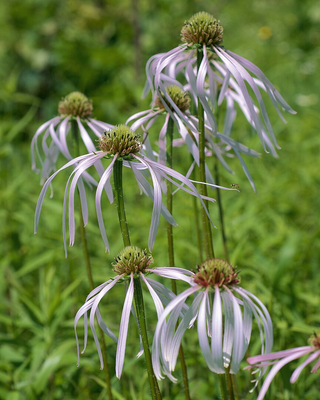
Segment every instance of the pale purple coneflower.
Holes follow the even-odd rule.
[[[159,162],[165,164],[166,160],[166,134],[168,129],[169,119],[172,118],[179,134],[187,146],[190,153],[191,153],[197,164],[199,164],[199,152],[197,144],[198,129],[195,124],[190,118],[191,115],[189,109],[191,100],[189,95],[181,86],[174,85],[166,87],[167,93],[176,106],[183,114],[184,118],[182,119],[175,111],[171,105],[167,102],[165,98],[160,95],[156,97],[152,108],[148,110],[137,113],[131,116],[125,123],[128,124],[133,121],[134,121],[130,127],[134,131],[141,127],[146,136],[146,150],[149,157],[152,158],[153,152],[150,146],[147,135],[150,128],[159,118],[164,117],[164,122],[159,134],[158,140],[159,144],[159,151],[158,156]]]
[[[103,190],[107,183],[110,185],[110,178],[116,161],[122,160],[124,165],[132,170],[142,192],[152,199],[153,203],[153,210],[149,235],[149,249],[152,250],[155,241],[161,213],[169,223],[175,226],[177,225],[174,219],[162,202],[162,194],[160,182],[161,178],[168,180],[181,189],[190,194],[199,198],[209,218],[209,214],[203,200],[215,201],[213,198],[201,196],[191,181],[180,173],[148,158],[139,153],[142,146],[138,135],[125,125],[119,125],[104,133],[99,140],[99,144],[100,150],[89,154],[78,157],[70,161],[53,174],[44,184],[37,203],[35,215],[35,234],[38,229],[40,215],[43,202],[45,195],[54,177],[61,171],[73,165],[74,169],[70,175],[66,185],[63,207],[63,237],[66,253],[66,234],[65,221],[67,200],[69,191],[69,200],[68,204],[69,218],[69,227],[70,245],[74,245],[75,233],[74,200],[76,186],[78,185],[82,210],[82,214],[84,225],[88,223],[88,210],[85,190],[84,186],[78,184],[81,177],[86,170],[103,158],[107,158],[111,160],[110,164],[102,174],[96,190],[96,209],[99,226],[106,250],[109,251],[109,245],[103,219],[101,205],[101,199]],[[141,170],[148,170],[151,176],[153,188],[141,172]],[[222,188],[228,190],[233,190],[235,189]]]
[[[166,267],[150,268],[150,264],[153,263],[153,258],[144,251],[134,246],[128,246],[122,250],[115,260],[113,264],[116,277],[111,279],[97,287],[89,293],[84,304],[78,311],[75,317],[74,326],[77,344],[78,364],[80,360],[79,342],[77,332],[77,325],[81,317],[84,316],[84,348],[81,353],[84,352],[87,344],[88,330],[88,312],[90,312],[89,321],[90,326],[98,352],[101,368],[104,367],[102,354],[95,328],[95,317],[102,331],[117,343],[116,362],[116,376],[120,379],[123,367],[124,361],[127,337],[130,313],[137,319],[133,306],[134,292],[134,279],[140,279],[145,284],[152,297],[158,317],[159,318],[164,308],[176,295],[161,283],[147,277],[147,275],[152,274],[171,279],[189,281],[188,277],[191,273],[187,270],[178,268]],[[111,330],[104,321],[101,315],[99,308],[100,302],[115,285],[123,281],[130,284],[126,286],[126,294],[122,311],[119,334],[119,339]],[[140,337],[140,350],[137,357],[140,357],[143,353]],[[181,316],[188,310],[187,305],[181,311]]]
[[[198,118],[192,115],[189,110],[190,104],[190,98],[187,92],[179,86],[172,85],[165,88],[167,93],[183,115],[183,119],[175,110],[166,99],[163,93],[156,98],[154,104],[154,108],[135,114],[128,119],[126,123],[135,120],[131,126],[131,130],[135,131],[141,126],[143,131],[147,133],[155,121],[165,113],[164,123],[160,131],[159,138],[159,162],[165,164],[166,156],[166,135],[168,127],[169,118],[172,118],[183,141],[187,146],[188,150],[192,154],[194,161],[187,175],[189,176],[194,166],[199,164],[199,123]],[[241,154],[253,157],[260,157],[259,153],[236,141],[223,133],[213,131],[206,120],[205,127],[206,144],[216,156],[221,164],[229,173],[233,173],[224,157],[234,156],[230,152],[231,149],[238,158],[247,177],[253,188],[255,188],[251,175]],[[210,184],[214,184],[214,180],[207,165],[206,167],[206,179]],[[145,142],[148,156],[152,159],[153,151],[147,139]],[[197,98],[194,103],[197,105]]]
[[[208,99],[210,99],[211,105],[214,109],[217,97],[219,107],[224,99],[226,103],[226,111],[224,119],[223,130],[221,133],[225,136],[230,137],[237,113],[239,107],[249,124],[254,128],[253,122],[250,116],[250,111],[240,89],[238,84],[233,77],[230,77],[229,83],[225,88],[223,97],[219,96],[222,87],[225,79],[226,73],[222,64],[215,61],[215,63],[212,67],[217,69],[216,73],[210,70],[215,79],[210,84],[205,81],[205,91]],[[184,91],[188,93],[192,98],[196,110],[198,107],[198,98],[192,90],[192,86],[189,82],[188,74],[186,74],[185,68],[188,64],[188,60],[186,61],[184,53],[182,53],[182,58],[181,55],[165,68],[162,74],[162,79],[165,83],[173,81],[174,85],[166,86],[166,93],[173,99],[170,92],[171,87],[181,85]],[[148,61],[147,68],[148,78],[144,95],[146,95],[149,87],[153,88],[153,100],[152,104],[156,106],[159,96],[152,86],[149,86],[149,82],[156,69],[159,59],[165,54],[160,54],[153,57]],[[274,157],[278,157],[277,153],[272,142],[262,127],[262,135],[266,146],[268,150]],[[184,73],[186,79],[188,83],[184,85],[180,84],[177,80],[179,74]],[[145,112],[149,112],[150,117],[155,116],[158,110],[154,108]],[[195,65],[193,68],[193,81],[196,81],[196,75],[197,69]],[[259,120],[261,119],[259,115],[259,110],[254,104],[254,109]],[[259,79],[254,79],[258,86],[263,87]],[[175,113],[171,105],[169,106],[169,114]],[[130,119],[144,115],[144,112],[135,115]],[[209,61],[210,65],[214,63],[213,59],[209,57]],[[192,123],[194,122],[190,121],[189,130]],[[196,62],[195,56],[192,63]],[[147,122],[140,118],[143,123]],[[223,140],[222,134],[219,139]],[[192,74],[190,69],[189,74]],[[151,123],[155,122],[152,119]]]
[[[93,110],[92,102],[83,94],[79,92],[72,92],[60,101],[58,107],[58,111],[59,115],[41,125],[36,132],[32,140],[31,145],[32,169],[37,172],[41,172],[41,184],[56,170],[56,164],[59,154],[62,154],[68,161],[73,159],[67,137],[71,135],[71,122],[75,121],[80,134],[80,137],[88,152],[94,152],[96,148],[91,138],[87,128],[91,130],[96,137],[100,138],[105,130],[112,128],[112,125],[106,123],[95,119],[91,117]],[[86,172],[83,178],[90,184],[97,184],[95,180]],[[103,168],[99,160],[95,165],[99,174],[102,174]],[[42,134],[42,155],[38,145],[38,140]],[[36,156],[38,157],[40,164],[40,169],[37,167]],[[110,186],[107,190],[109,196],[112,194]]]
[[[266,308],[258,298],[239,286],[238,272],[227,261],[219,259],[209,259],[199,266],[196,273],[190,277],[191,287],[180,294],[166,307],[158,322],[153,343],[153,366],[157,379],[163,378],[162,373],[163,364],[162,359],[167,363],[163,374],[168,368],[170,373],[174,370],[181,341],[186,330],[197,320],[199,343],[207,365],[211,371],[220,374],[225,373],[227,367],[232,375],[238,372],[241,362],[244,357],[250,341],[252,326],[252,314],[257,322],[260,334],[262,353],[270,353],[273,342],[273,331],[271,318]],[[186,298],[195,293],[194,300],[181,320],[177,329],[175,329],[181,308],[185,305]],[[207,338],[211,337],[211,347]]]
[[[179,110],[175,106],[166,92],[165,85],[175,83],[177,73],[183,72],[190,87],[190,95],[198,98],[204,109],[209,124],[215,133],[217,129],[217,123],[212,110],[216,103],[217,86],[219,86],[218,106],[225,98],[231,85],[239,96],[240,106],[250,124],[256,131],[265,150],[270,149],[271,141],[278,146],[260,89],[266,92],[281,119],[285,122],[281,112],[280,108],[294,114],[295,112],[286,102],[274,86],[257,66],[244,58],[224,48],[221,44],[223,40],[223,29],[219,22],[208,13],[200,12],[184,23],[181,33],[183,44],[166,53],[155,56],[147,63],[147,83],[145,93],[150,88],[155,96],[157,92],[162,91],[166,99],[179,114]],[[197,66],[197,53],[201,54],[199,69]],[[247,84],[253,92],[255,99],[248,92]],[[259,118],[258,110],[263,118]],[[230,123],[233,117],[229,115]]]
[[[298,378],[303,369],[312,362],[316,360],[316,362],[311,371],[312,373],[316,372],[320,367],[320,329],[317,335],[315,332],[309,339],[310,346],[299,347],[273,353],[269,354],[265,354],[248,358],[247,360],[250,365],[244,369],[259,368],[253,373],[260,372],[261,368],[265,368],[273,364],[273,366],[266,378],[259,392],[257,400],[262,400],[264,397],[273,379],[279,370],[287,364],[292,361],[312,353],[304,362],[297,367],[291,376],[290,383],[294,383]],[[261,379],[258,376],[257,382]]]

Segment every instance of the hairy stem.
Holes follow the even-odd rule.
[[[116,195],[116,202],[121,233],[122,235],[124,246],[130,246],[130,238],[129,233],[124,204],[123,192],[122,177],[122,171],[123,161],[118,159],[115,162],[113,170],[114,178],[114,183]]]
[[[198,99],[198,109],[199,131],[199,177],[201,182],[206,182],[205,165],[205,138],[204,115],[204,110],[199,98]],[[205,212],[204,208],[202,208],[202,219],[204,238],[205,249],[207,258],[215,258],[214,254],[210,221],[208,217]],[[229,391],[227,390],[226,383],[226,378],[229,384],[230,379],[230,375],[228,370],[226,370],[226,375],[218,374],[219,383],[221,392],[221,395],[224,400],[233,400],[233,388],[231,385],[231,392],[228,384]],[[203,54],[202,50],[198,49],[197,54],[197,66],[199,71],[200,66],[203,58]],[[200,194],[207,197],[207,190],[206,185],[200,185]],[[203,200],[207,209],[208,209],[208,200]]]
[[[222,374],[218,374],[219,385],[221,394],[223,400],[231,400],[229,396],[228,397],[228,392],[226,382],[226,375]]]
[[[89,284],[90,290],[93,290],[95,287],[93,279],[92,269],[91,264],[90,257],[86,235],[85,227],[83,222],[82,213],[82,208],[80,198],[80,194],[78,190],[79,198],[79,204],[80,226],[81,238],[84,257],[86,268],[87,276]],[[110,376],[108,360],[107,356],[106,345],[104,334],[100,326],[98,328],[100,337],[101,347],[104,366],[105,377],[107,389],[108,399],[113,400],[113,397],[111,387],[111,380]],[[79,137],[79,132],[77,123],[74,119],[72,122],[72,132],[74,140],[76,151],[75,151],[77,156],[81,155],[80,154]]]
[[[203,260],[203,249],[202,236],[201,231],[199,217],[198,219],[199,214],[197,198],[193,196],[193,201],[194,217],[195,221],[194,221],[196,229],[197,236],[197,240],[199,256],[199,260]],[[192,173],[193,177],[191,178],[194,180],[198,180],[196,174],[196,168]]]
[[[151,355],[148,340],[147,333],[145,312],[144,305],[143,296],[140,277],[134,277],[134,293],[135,307],[138,320],[139,324],[139,329],[143,345],[146,364],[148,375],[149,383],[151,391],[152,400],[161,400],[161,395],[157,380],[154,374],[152,363]]]
[[[146,324],[145,311],[140,277],[134,277],[134,294],[136,313],[137,314],[139,331],[142,339],[150,388],[151,392],[152,400],[161,400],[161,395],[157,380],[154,374],[148,340]],[[131,244],[125,210],[122,179],[122,172],[123,160],[116,160],[114,166],[113,172],[114,176],[114,184],[116,195],[116,201],[118,212],[119,222],[124,245],[125,246],[130,246]]]
[[[219,216],[221,229],[221,233],[224,251],[225,258],[228,262],[229,260],[229,255],[227,243],[227,239],[224,221],[224,216],[222,203],[221,190],[218,188],[216,189],[217,193],[217,202],[219,210]],[[219,169],[218,160],[217,156],[214,156],[214,174],[215,182],[219,187],[220,185],[220,180]],[[216,97],[215,115],[216,119],[217,125],[218,126],[220,111],[219,107],[218,106],[218,100],[220,92],[221,91],[218,91]]]
[[[235,400],[233,384],[232,375],[230,373],[230,365],[226,370],[226,377],[228,388],[228,392],[230,400]]]
[[[224,218],[222,203],[221,192],[219,188],[216,188],[217,194],[217,200],[219,211],[219,216],[221,228],[221,232],[224,251],[225,258],[228,262],[229,260],[229,255],[228,250],[226,233],[225,229]],[[218,165],[218,161],[217,157],[214,157],[214,170],[215,182],[218,186],[220,185],[220,181]]]
[[[204,110],[199,98],[198,99],[198,110],[199,132],[199,178],[201,182],[206,183],[205,164],[205,138],[204,115]],[[203,236],[206,255],[206,258],[214,258],[214,254],[212,238],[211,226],[210,221],[206,213],[204,208],[202,206],[201,213],[203,229]],[[203,54],[202,50],[198,49],[197,54],[197,65],[199,70],[200,65],[203,58]],[[200,194],[203,196],[207,196],[207,188],[205,184],[200,184]],[[208,201],[204,199],[204,203],[208,211]]]
[[[167,156],[167,166],[172,169],[173,165],[173,134],[174,122],[172,118],[169,118],[167,130],[166,134],[167,144],[166,154]],[[180,345],[179,352],[179,358],[180,358],[183,380],[185,395],[186,400],[190,400],[190,395],[188,378],[186,365],[182,345]],[[168,251],[169,255],[169,267],[175,267],[174,252],[173,229],[172,225],[168,221],[167,224]],[[173,207],[172,182],[167,180],[167,209],[172,215]],[[171,284],[173,293],[177,294],[177,288],[176,281],[172,279]]]

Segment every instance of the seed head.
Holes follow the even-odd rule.
[[[142,146],[141,142],[139,140],[140,136],[135,133],[126,125],[118,125],[109,130],[104,132],[103,136],[99,140],[99,146],[102,151],[110,155],[120,154],[118,155],[122,157],[139,152]]]
[[[201,46],[204,44],[208,46],[214,45],[222,43],[223,39],[223,27],[221,26],[219,21],[209,14],[205,12],[200,12],[195,14],[192,18],[185,22],[183,27],[181,31],[181,35],[182,41],[186,43],[190,46]]]
[[[63,116],[70,116],[79,117],[82,119],[86,119],[92,114],[93,110],[92,101],[88,99],[85,95],[79,92],[72,92],[60,101],[58,107],[58,113]]]
[[[213,259],[209,259],[207,260],[199,266],[197,266],[197,272],[194,277],[194,282],[199,285],[205,287],[209,286],[214,287],[217,285],[220,287],[234,285],[240,283],[240,279],[236,270],[233,266],[226,261],[222,259],[215,258]]]
[[[137,247],[133,246],[128,246],[123,249],[115,259],[115,262],[112,264],[114,268],[114,272],[118,274],[118,275],[135,273],[133,274],[143,271],[150,266],[149,265],[153,263],[153,259],[151,255],[148,255],[146,250],[142,250]]]
[[[170,86],[166,87],[166,91],[169,96],[178,108],[183,112],[187,111],[189,109],[191,100],[189,94],[185,92],[179,87],[175,85]],[[166,98],[164,96],[161,92],[162,98],[158,96],[155,103],[159,108],[164,110],[165,108],[163,104],[164,101],[168,107],[169,107],[171,111],[174,111],[173,108]]]

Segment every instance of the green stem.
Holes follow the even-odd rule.
[[[236,400],[241,400],[240,397],[239,391],[238,388],[236,379],[236,375],[232,374],[231,376],[233,387],[234,393]]]
[[[221,232],[224,251],[225,259],[229,262],[229,255],[224,220],[224,216],[222,204],[221,192],[219,188],[217,188],[217,200],[219,211],[219,216],[221,228]],[[231,400],[235,400],[234,389],[236,386],[236,379],[235,375],[230,374],[230,368],[226,368],[226,377],[228,388],[228,395]],[[220,187],[220,180],[218,164],[218,159],[215,155],[214,160],[214,167],[215,183]],[[218,125],[220,110],[218,107],[219,92],[218,91],[216,101],[216,106],[215,113],[217,125]]]
[[[199,177],[201,182],[206,182],[205,167],[205,139],[204,116],[204,110],[199,98],[198,99],[198,109],[199,131]],[[204,237],[205,249],[207,258],[214,258],[214,253],[212,239],[212,235],[210,221],[203,208],[202,209],[202,218]],[[226,375],[219,374],[218,376],[221,393],[223,400],[234,400],[233,391],[233,386],[229,387],[230,375],[229,370],[226,370]],[[199,72],[200,65],[203,58],[203,54],[202,50],[198,49],[197,54],[197,67]],[[207,197],[207,190],[206,185],[200,185],[200,194]],[[204,199],[204,203],[208,210],[208,201]],[[226,385],[226,379],[228,383],[229,393],[226,386]]]
[[[80,229],[82,245],[84,256],[85,263],[86,267],[87,276],[89,283],[90,290],[93,290],[95,287],[93,279],[92,269],[91,264],[86,235],[85,227],[83,222],[82,213],[82,208],[80,198],[80,194],[78,190],[79,198],[79,203],[80,225]],[[107,356],[106,345],[104,334],[100,326],[98,328],[100,337],[101,347],[104,366],[105,375],[108,397],[109,400],[113,400],[113,397],[111,387],[111,381],[110,377],[108,360]],[[77,122],[74,119],[71,124],[73,137],[76,147],[76,153],[78,157],[80,155],[79,134]]]
[[[124,204],[123,194],[122,175],[122,171],[123,161],[118,159],[114,163],[113,173],[114,177],[114,183],[116,195],[116,202],[118,213],[119,222],[122,236],[124,244],[124,246],[130,246],[130,238],[129,233]]]
[[[197,239],[199,255],[199,260],[203,260],[203,251],[202,238],[200,224],[198,216],[199,216],[197,199],[194,195],[193,197],[193,205],[195,221],[196,232],[197,234]],[[198,180],[196,174],[197,171],[195,169],[192,174],[193,174],[193,180]]]
[[[233,385],[232,376],[230,373],[230,365],[226,370],[226,377],[228,388],[228,392],[230,400],[235,400],[234,393]]]
[[[225,229],[223,208],[222,205],[221,190],[217,187],[217,200],[219,211],[219,216],[221,228],[221,233],[224,251],[225,259],[229,262],[229,255],[228,250],[226,233]],[[230,374],[230,366],[226,370],[226,374],[225,376],[227,384],[228,390],[228,396],[231,400],[235,400],[234,394],[235,380],[235,375]],[[217,156],[214,156],[214,167],[215,183],[220,187],[220,178],[218,164],[218,160]],[[219,117],[220,113],[220,109],[218,106],[218,100],[220,92],[219,90],[216,97],[215,115],[217,126],[218,128]]]
[[[172,169],[173,165],[173,137],[174,121],[170,116],[168,124],[166,135],[167,145],[166,151],[167,161],[167,166]],[[179,356],[180,360],[184,386],[185,396],[186,400],[190,400],[190,395],[188,378],[186,365],[182,345],[180,345],[179,352]],[[175,267],[174,252],[173,231],[173,227],[168,221],[167,224],[168,252],[169,254],[169,267]],[[173,207],[172,182],[167,180],[167,209],[172,215]],[[177,288],[176,281],[172,279],[171,284],[173,293],[177,294]]]
[[[160,400],[162,399],[157,380],[154,374],[148,340],[147,333],[144,304],[140,277],[134,277],[134,294],[136,313],[138,320],[138,324],[139,330],[142,340],[148,375],[148,378],[151,392],[152,400]],[[116,159],[113,170],[114,180],[114,184],[116,195],[116,203],[118,211],[119,222],[124,245],[125,246],[130,246],[130,239],[124,204],[122,177],[122,167],[123,163],[122,160]]]
[[[218,374],[219,385],[221,394],[223,400],[229,400],[228,392],[226,382],[226,375],[224,374]]]
[[[225,257],[226,260],[229,261],[229,254],[228,250],[226,232],[225,230],[224,217],[222,204],[221,191],[218,187],[217,190],[217,202],[219,210],[219,216],[221,228],[221,233],[224,251]],[[219,187],[220,185],[220,180],[218,164],[218,159],[216,155],[214,157],[214,168],[215,182]],[[215,113],[216,121],[218,126],[220,112],[220,108],[218,106],[218,100],[220,92],[219,90],[216,97]]]
[[[172,159],[173,153],[173,135],[174,121],[170,116],[168,123],[166,135],[167,145],[166,152],[167,162],[167,166],[172,169],[173,163]],[[169,264],[170,267],[174,267],[175,262],[174,261],[174,256],[173,233],[173,226],[167,221],[167,236],[168,242]],[[172,214],[173,208],[172,183],[168,180],[166,181],[167,191],[167,208],[171,215]],[[175,280],[171,280],[175,284]]]
[[[227,243],[227,239],[225,229],[224,218],[223,209],[222,205],[221,192],[219,188],[216,188],[217,194],[217,200],[219,211],[219,216],[221,228],[221,232],[222,238],[225,257],[226,260],[229,261],[229,256]],[[215,155],[214,160],[214,161],[215,183],[219,186],[220,186],[220,182],[218,164],[218,160],[216,156]]]
[[[204,116],[204,110],[199,98],[198,99],[198,110],[199,132],[199,177],[201,182],[206,182],[205,165],[205,139]],[[212,238],[211,226],[210,221],[205,211],[204,207],[202,207],[201,212],[203,229],[205,250],[206,254],[206,258],[214,258],[214,254]],[[202,50],[198,49],[197,54],[197,65],[199,70],[200,65],[203,58],[203,54]],[[207,196],[207,189],[206,185],[200,184],[200,194],[203,196]],[[205,205],[208,211],[208,200],[203,200]]]
[[[140,277],[134,277],[134,293],[135,307],[138,320],[139,324],[139,329],[143,345],[146,364],[148,375],[149,383],[151,391],[152,400],[160,400],[162,399],[158,383],[153,371],[151,355],[148,341],[146,323],[145,313],[142,289],[141,284]]]

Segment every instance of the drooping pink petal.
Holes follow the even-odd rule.
[[[118,379],[120,379],[122,372],[124,360],[125,352],[127,337],[129,322],[130,312],[133,300],[134,291],[133,278],[133,274],[131,274],[130,282],[129,287],[127,291],[125,300],[122,312],[121,319],[119,337],[117,346],[116,361],[116,375]]]
[[[297,367],[295,371],[293,373],[290,379],[290,383],[294,383],[298,378],[300,374],[304,368],[306,366],[319,357],[320,353],[320,351],[317,351],[309,356],[301,365]],[[320,361],[319,359],[318,364]],[[313,372],[315,371],[310,371]]]
[[[223,362],[223,349],[222,345],[223,327],[223,319],[221,299],[220,291],[218,285],[215,288],[215,293],[212,308],[212,328],[211,349],[212,353],[213,363],[215,367],[215,373],[225,373]]]
[[[112,160],[110,164],[103,174],[102,175],[96,191],[96,196],[95,200],[96,208],[98,223],[101,234],[105,247],[106,251],[110,251],[106,232],[102,214],[101,203],[101,198],[103,190],[106,184],[106,182],[108,182],[113,169],[114,164],[117,158],[117,155],[115,155]]]

